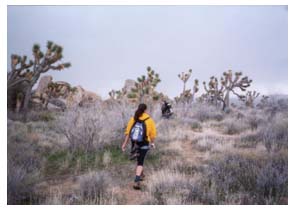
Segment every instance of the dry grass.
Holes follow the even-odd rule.
[[[148,189],[149,197],[151,204],[161,205],[166,204],[184,204],[186,198],[189,194],[190,190],[192,186],[192,181],[187,177],[183,174],[180,173],[176,171],[161,170],[153,173],[150,178],[149,184],[148,185]]]
[[[156,141],[156,149],[149,152],[145,164],[146,180],[138,198],[134,198],[135,194],[131,187],[134,176],[134,164],[128,160],[128,155],[120,151],[120,146],[124,138],[123,132],[128,121],[134,113],[135,108],[124,102],[113,101],[108,104],[100,103],[84,108],[80,108],[57,113],[53,112],[33,112],[31,119],[39,119],[25,123],[17,120],[17,116],[8,122],[8,204],[130,204],[134,203],[145,204],[287,204],[288,200],[288,114],[286,101],[272,101],[267,107],[251,109],[245,108],[235,108],[226,113],[211,106],[197,103],[189,104],[179,104],[174,107],[175,114],[170,120],[162,119],[159,105],[153,104],[149,112],[156,122],[158,134]]]

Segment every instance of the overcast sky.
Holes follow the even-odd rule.
[[[8,55],[14,53],[32,55],[31,48],[34,43],[38,43],[45,49],[47,40],[52,40],[64,47],[64,61],[72,62],[72,67],[61,72],[50,72],[56,82],[62,80],[75,85],[80,85],[86,89],[93,91],[106,98],[110,89],[122,89],[125,79],[134,79],[146,72],[146,67],[150,66],[159,73],[162,80],[157,89],[172,97],[178,95],[182,89],[182,84],[176,74],[192,69],[193,73],[187,87],[191,87],[195,78],[208,81],[209,77],[213,75],[220,77],[223,71],[230,69],[234,71],[241,71],[254,80],[250,89],[255,89],[265,94],[288,93],[288,11],[286,6],[8,6]]]

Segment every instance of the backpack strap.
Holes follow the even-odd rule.
[[[144,122],[150,118],[151,117],[147,117],[147,118],[143,120],[139,120],[139,118],[136,122],[135,120],[134,118],[135,123],[138,122]]]
[[[147,130],[146,126],[145,121],[149,119],[149,117],[145,118],[147,119],[142,120],[143,125],[144,127],[144,131],[143,136],[144,134],[144,141],[147,141],[147,136],[146,132]]]

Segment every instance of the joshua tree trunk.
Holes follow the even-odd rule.
[[[230,91],[228,90],[227,89],[224,101],[224,107],[225,105],[224,109],[225,107],[228,108],[229,106],[229,99]]]
[[[19,92],[16,96],[16,105],[15,108],[16,106],[15,111],[17,113],[20,111],[22,104],[24,96],[24,94],[20,92],[20,94]]]
[[[22,110],[25,114],[28,110],[29,102],[31,98],[32,85],[29,85],[26,90],[25,94],[23,108]]]
[[[62,59],[62,52],[63,50],[61,46],[57,45],[52,42],[48,41],[47,46],[47,50],[45,54],[40,50],[40,46],[37,44],[34,45],[32,50],[34,57],[34,61],[30,60],[27,64],[27,56],[11,55],[11,72],[8,72],[7,76],[7,80],[8,104],[8,108],[12,108],[17,111],[21,110],[22,112],[26,113],[28,110],[31,97],[31,92],[34,85],[38,80],[41,74],[46,72],[50,70],[56,70],[60,71],[66,68],[70,67],[71,63],[62,63],[55,65],[58,61]],[[20,98],[16,96],[20,93],[24,94],[22,96],[23,101],[19,102],[14,100],[20,100]]]

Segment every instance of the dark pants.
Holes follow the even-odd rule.
[[[132,141],[132,150],[137,150],[135,151],[138,155],[137,156],[137,165],[139,166],[143,166],[145,157],[149,149],[147,148],[141,148],[144,147],[148,147],[149,145],[149,143],[144,142],[140,143],[136,143]]]

